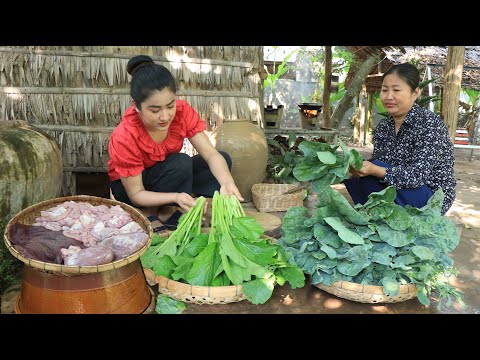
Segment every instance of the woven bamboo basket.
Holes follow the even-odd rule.
[[[292,206],[303,206],[304,194],[305,190],[300,190],[291,194],[282,194],[296,187],[298,185],[286,184],[275,184],[259,183],[253,185],[251,189],[254,204],[260,212],[266,212],[285,211]]]
[[[4,237],[5,243],[11,254],[25,264],[23,276],[22,289],[14,307],[17,314],[141,314],[151,305],[152,295],[147,283],[140,261],[140,256],[144,254],[151,243],[153,232],[150,222],[140,211],[126,204],[113,200],[90,196],[80,195],[52,199],[38,203],[23,210],[10,220],[5,230]],[[36,217],[40,216],[40,212],[61,204],[66,201],[85,202],[93,205],[120,206],[146,231],[149,237],[146,245],[128,257],[97,266],[70,266],[52,263],[48,263],[26,258],[19,253],[12,245],[9,238],[10,227],[17,223],[28,225],[33,224]]]
[[[24,209],[11,219],[5,228],[4,239],[6,246],[12,255],[29,266],[47,272],[64,275],[85,274],[102,272],[116,269],[133,262],[140,258],[147,250],[152,240],[153,232],[151,223],[141,212],[133,207],[119,201],[92,196],[81,195],[70,196],[52,199],[40,202]],[[12,245],[9,238],[9,229],[16,223],[20,223],[26,225],[30,225],[34,223],[36,218],[40,216],[40,212],[64,203],[65,201],[86,202],[95,205],[103,205],[110,206],[120,205],[131,217],[135,221],[146,231],[149,237],[146,245],[136,252],[125,258],[121,259],[105,264],[94,266],[70,266],[43,262],[36,260],[26,258],[19,253]]]
[[[157,283],[159,292],[174,299],[189,303],[204,304],[208,304],[212,305],[217,304],[225,304],[242,301],[246,299],[241,285],[221,286],[196,286],[180,282],[161,276],[155,275],[151,269],[145,268],[144,269],[145,276],[149,285],[153,286]],[[277,240],[273,238],[262,234],[263,238],[267,239],[272,243]],[[208,232],[209,228],[204,228],[201,232]],[[160,236],[168,237],[168,234],[160,234]]]
[[[320,283],[313,285],[316,287],[341,298],[363,303],[389,303],[402,302],[416,297],[417,292],[417,288],[414,284],[400,285],[399,294],[394,296],[384,294],[382,286],[367,285],[343,281],[338,281],[329,286]]]

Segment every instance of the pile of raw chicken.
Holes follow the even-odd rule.
[[[25,225],[18,222],[9,227],[9,235],[12,246],[26,258],[59,264],[79,266],[102,265],[129,256],[143,247],[148,241],[148,235],[144,229],[131,218],[130,214],[118,205],[110,207],[103,205],[95,205],[85,202],[68,201],[42,212],[32,225]]]

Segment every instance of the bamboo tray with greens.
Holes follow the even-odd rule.
[[[202,228],[203,213],[206,200],[203,196],[196,199],[196,205],[181,217],[176,230],[163,236],[157,234],[153,237],[151,245],[141,259],[147,279],[150,283],[158,283],[159,292],[177,300],[200,304],[223,304],[240,301],[246,299],[254,304],[263,304],[271,297],[275,284],[282,285],[288,280],[292,288],[304,287],[305,276],[301,269],[290,259],[286,255],[282,247],[276,244],[274,239],[265,235],[262,227],[254,218],[246,216],[241,204],[235,196],[225,196],[215,192],[212,201],[212,214],[210,228]]]
[[[310,215],[305,207],[297,206],[289,208],[282,222],[282,237],[277,241],[311,280],[312,284],[337,296],[360,302],[398,302],[417,297],[422,304],[429,305],[432,295],[438,299],[438,307],[451,305],[455,299],[462,306],[461,293],[449,282],[457,272],[449,255],[459,244],[459,235],[453,221],[440,213],[444,196],[441,189],[437,190],[424,207],[418,208],[407,205],[403,207],[395,203],[396,189],[391,185],[379,192],[370,194],[366,203],[352,206],[344,196],[329,186],[340,183],[347,177],[350,165],[360,170],[364,158],[354,149],[349,149],[340,141],[341,153],[337,153],[338,145],[303,141],[299,146],[304,156],[293,171],[295,177],[302,182],[311,182],[312,190],[318,194],[317,207]]]

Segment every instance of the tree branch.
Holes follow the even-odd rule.
[[[347,111],[352,107],[352,102],[354,98],[358,95],[362,87],[362,84],[365,80],[370,72],[371,68],[377,63],[379,62],[379,55],[372,55],[361,64],[356,72],[348,90],[345,93],[345,94],[339,102],[332,114],[330,121],[334,128],[337,128],[341,120],[344,116]]]

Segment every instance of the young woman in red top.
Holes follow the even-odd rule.
[[[155,230],[175,227],[181,214],[175,205],[186,211],[196,204],[192,194],[208,197],[212,197],[215,190],[223,194],[236,196],[240,201],[244,201],[230,173],[232,164],[230,156],[226,153],[217,151],[204,133],[206,126],[204,121],[200,119],[197,112],[185,101],[176,99],[176,84],[171,72],[163,66],[155,63],[149,56],[139,55],[129,60],[127,70],[132,76],[130,93],[134,103],[124,114],[121,122],[111,134],[108,150],[110,157],[108,164],[108,172],[111,183],[110,188],[115,199],[142,209],[155,227],[155,220],[159,220],[166,226]],[[185,137],[189,140],[199,155],[191,157],[181,151]]]

